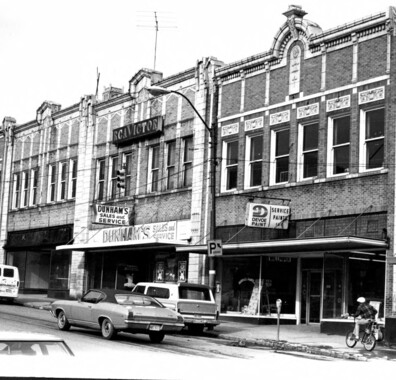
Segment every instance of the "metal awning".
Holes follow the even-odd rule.
[[[183,241],[173,241],[151,238],[152,239],[137,240],[123,241],[104,243],[100,242],[62,245],[56,247],[56,251],[63,251],[67,250],[78,251],[107,251],[113,249],[154,249],[171,249],[180,246],[184,246],[187,244]]]
[[[276,240],[255,242],[237,243],[222,243],[223,255],[258,254],[284,254],[322,252],[343,252],[356,250],[361,251],[373,252],[386,250],[388,246],[387,242],[383,240],[344,236],[345,237],[334,237],[312,238],[298,239]],[[176,247],[176,252],[207,253],[207,245],[185,246]]]

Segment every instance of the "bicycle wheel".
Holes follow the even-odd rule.
[[[354,331],[351,331],[347,333],[346,338],[346,345],[351,348],[352,348],[356,345],[357,341],[356,339],[352,338],[353,332]]]
[[[364,346],[364,347],[367,351],[371,351],[375,348],[376,344],[376,340],[374,334],[372,333],[368,334],[366,334],[364,339],[362,342]]]

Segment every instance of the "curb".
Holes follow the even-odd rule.
[[[266,339],[242,339],[236,338],[221,334],[217,336],[222,339],[234,341],[235,345],[241,347],[245,347],[249,345],[254,345],[269,348],[275,351],[289,351],[300,352],[315,355],[335,358],[348,360],[367,361],[369,360],[361,354],[352,354],[348,352],[342,351],[338,351],[330,348],[330,349],[296,343],[290,343],[286,341],[281,341]]]

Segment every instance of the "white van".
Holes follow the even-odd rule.
[[[210,330],[220,323],[218,308],[216,304],[211,290],[209,286],[190,283],[165,283],[141,282],[136,285],[132,291],[154,297],[166,307],[174,310],[178,312],[183,316],[184,322],[188,329],[194,332],[202,332],[205,326]]]
[[[13,300],[18,297],[19,287],[20,286],[19,271],[17,267],[13,266],[0,264],[0,299]]]

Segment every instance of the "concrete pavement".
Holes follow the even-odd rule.
[[[279,341],[278,338],[278,330],[276,325],[260,325],[236,322],[223,321],[212,331],[205,331],[205,335],[229,340],[230,344],[234,344],[243,347],[253,347],[251,346],[264,347],[278,351],[285,351],[352,360],[366,361],[379,360],[396,361],[396,346],[391,347],[382,342],[377,342],[376,348],[371,352],[367,352],[359,341],[354,348],[348,348],[345,343],[345,336],[341,335],[320,333],[320,327],[318,324],[310,325],[279,325]],[[27,307],[31,307],[39,309],[49,310],[51,303],[56,299],[49,298],[45,295],[27,295],[23,294],[18,297],[14,303]]]

